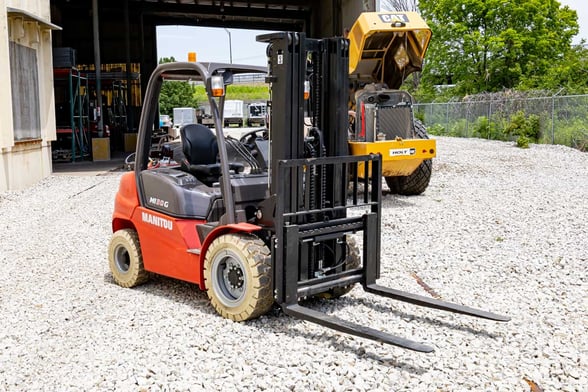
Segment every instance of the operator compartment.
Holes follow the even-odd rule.
[[[160,168],[141,172],[141,180],[145,189],[146,207],[174,217],[183,218],[200,219],[209,221],[218,221],[224,212],[224,207],[221,190],[219,183],[215,183],[209,186],[201,182],[192,174],[173,168]],[[244,211],[247,219],[252,219],[258,203],[269,197],[269,192],[266,173],[259,175],[233,175],[231,179],[235,204],[238,210]]]
[[[231,176],[231,183],[236,213],[249,222],[255,220],[255,214],[259,207],[260,203],[269,197],[269,190],[267,173],[262,174],[240,174]],[[225,212],[223,198],[215,199],[212,209],[206,220],[209,222],[215,222],[220,221],[221,217]]]
[[[199,181],[194,175],[172,168],[159,168],[155,169],[142,171],[140,175],[144,187],[146,207],[175,217],[186,218],[206,219],[216,199],[221,199],[221,191],[219,185],[208,186]]]

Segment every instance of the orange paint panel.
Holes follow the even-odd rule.
[[[115,199],[113,217],[113,232],[125,227],[129,226],[122,223],[130,220],[136,207],[139,205],[137,194],[134,172],[124,173],[121,179],[119,186],[119,190],[116,195]]]
[[[145,269],[151,272],[194,283],[203,288],[200,255],[189,253],[188,249],[198,249],[200,244],[196,230],[196,225],[205,222],[196,220],[177,219],[139,206],[134,212],[132,220],[138,232]]]

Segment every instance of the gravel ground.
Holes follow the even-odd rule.
[[[532,145],[529,150],[518,149],[509,143],[439,137],[432,181],[425,194],[417,197],[383,196],[382,256],[382,284],[424,295],[435,293],[444,299],[510,315],[510,323],[499,323],[421,308],[369,295],[358,288],[337,301],[314,302],[309,305],[347,319],[430,344],[437,350],[431,354],[417,353],[342,334],[276,313],[245,323],[234,323],[217,316],[197,286],[159,277],[136,289],[123,289],[114,284],[109,272],[106,252],[110,236],[110,216],[120,173],[96,176],[53,176],[24,191],[0,193],[0,227],[3,231],[0,250],[0,390],[97,391],[265,390],[386,391],[396,390],[449,391],[472,390],[497,391],[530,391],[532,385],[547,391],[581,391],[588,385],[588,243],[588,155],[565,147]],[[429,293],[416,281],[420,279],[431,288]]]

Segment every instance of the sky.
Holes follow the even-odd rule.
[[[573,39],[573,43],[579,43],[581,39],[585,39],[588,43],[588,0],[558,0],[562,5],[566,5],[573,9],[577,11],[578,17],[578,22],[580,29],[579,34]]]
[[[262,34],[269,33],[269,31],[214,28],[187,26],[157,26],[157,49],[159,58],[173,56],[176,61],[188,61],[188,52],[196,52],[197,61],[210,62],[230,62],[232,56],[233,63],[265,66],[267,62],[266,57],[266,43],[260,43],[256,41],[256,36]],[[231,44],[229,46],[229,32]]]
[[[159,58],[172,56],[178,61],[187,61],[188,52],[197,52],[197,61],[212,62],[230,62],[232,56],[233,63],[257,65],[266,66],[266,58],[265,54],[266,44],[257,42],[255,38],[258,34],[268,33],[268,31],[214,28],[187,26],[158,26],[157,31],[157,49]],[[573,39],[573,43],[579,43],[582,38],[588,42],[588,0],[558,0],[562,5],[566,5],[577,11],[580,33]],[[229,45],[229,32],[230,40],[231,45]]]

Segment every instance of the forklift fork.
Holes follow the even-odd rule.
[[[433,348],[427,345],[344,320],[303,306],[298,303],[299,298],[307,297],[325,292],[328,288],[345,286],[360,282],[366,292],[421,306],[502,322],[510,321],[509,317],[461,305],[381,286],[375,282],[379,276],[380,256],[380,181],[373,181],[369,192],[369,177],[379,178],[381,158],[378,154],[369,156],[305,159],[280,161],[278,166],[282,177],[291,179],[293,188],[279,192],[276,214],[278,222],[281,227],[274,242],[273,263],[275,267],[277,302],[288,315],[352,335],[420,352],[433,352]],[[336,238],[344,240],[346,235],[363,231],[363,267],[324,276],[302,276],[301,270],[306,262],[303,244],[318,243]],[[303,218],[318,214],[318,210],[308,210],[305,195],[310,173],[317,171],[314,166],[340,165],[340,169],[330,168],[331,172],[351,173],[353,193],[342,205],[320,210],[321,215],[327,217],[321,221]],[[342,210],[359,207],[368,210],[361,216],[348,217]],[[363,178],[357,175],[358,165],[365,169]],[[363,182],[363,191],[359,186],[359,182]]]

